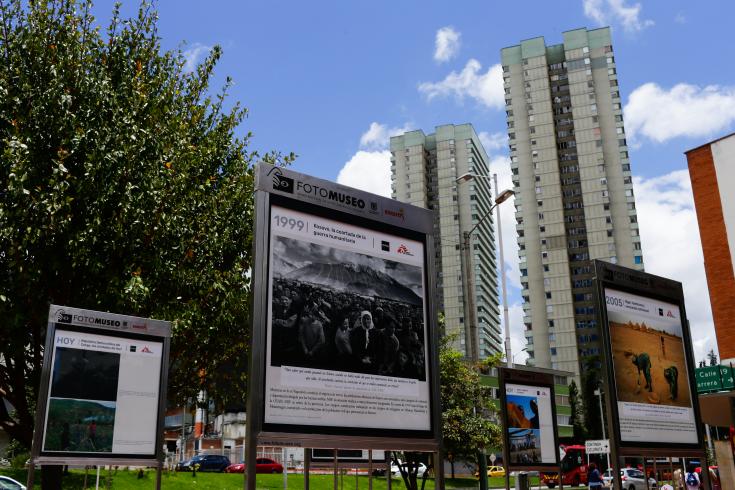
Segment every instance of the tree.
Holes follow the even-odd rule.
[[[707,355],[708,360],[710,366],[717,366],[718,364],[718,358],[713,349],[711,349]]]
[[[576,442],[580,442],[586,440],[587,436],[584,421],[584,408],[579,397],[579,392],[576,383],[573,379],[569,386],[569,400],[571,411],[571,421],[573,429],[573,436]]]
[[[491,421],[496,417],[496,410],[491,401],[491,388],[482,384],[478,370],[466,363],[461,353],[451,348],[445,338],[440,349],[440,364],[442,419],[442,433],[445,453],[451,460],[462,459],[476,462],[479,450],[501,446],[501,431],[499,426]],[[486,364],[497,364],[500,358],[496,357],[486,362]]]
[[[182,53],[162,51],[156,32],[157,13],[146,3],[141,4],[136,18],[122,19],[116,6],[108,29],[102,33],[90,13],[92,0],[33,1],[0,0],[0,317],[0,394],[16,409],[12,415],[0,402],[0,425],[12,438],[30,446],[49,303],[172,320],[173,331],[169,385],[171,399],[182,400],[203,388],[220,403],[244,399],[253,209],[252,161],[259,156],[247,149],[251,133],[238,137],[236,131],[247,112],[236,103],[228,110],[225,105],[230,81],[215,95],[210,95],[210,78],[221,52],[217,46],[193,72],[185,72]],[[294,157],[271,153],[267,159],[287,163]]]
[[[602,421],[599,411],[599,403],[598,396],[593,392],[600,388],[602,382],[601,373],[601,361],[599,356],[590,356],[583,359],[582,390],[582,397],[584,404],[583,409],[586,417],[587,437],[594,439],[602,439]]]

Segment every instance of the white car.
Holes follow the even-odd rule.
[[[622,468],[620,472],[623,490],[653,490],[657,489],[657,484],[656,480],[652,478],[648,478],[648,488],[646,488],[646,478],[643,472],[635,468]],[[612,476],[612,469],[608,469],[603,475],[603,480],[607,486],[611,486]]]
[[[9,477],[5,476],[0,476],[0,490],[26,490],[26,486]]]
[[[427,469],[424,463],[418,463],[417,477],[422,478]],[[393,463],[391,465],[391,472],[392,476],[401,477],[400,468]],[[408,463],[402,462],[400,464],[404,471],[408,471]]]

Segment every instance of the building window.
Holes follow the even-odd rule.
[[[542,266],[544,267],[543,268],[544,272],[549,272],[549,266],[550,265],[546,264]]]
[[[555,347],[551,347],[553,348],[550,348],[551,354],[552,356],[556,356],[557,354],[557,349]]]
[[[552,297],[552,293],[550,292],[546,292],[545,294],[547,299],[551,299]]]
[[[643,262],[642,256],[635,256],[635,264],[642,264]]]
[[[554,320],[548,320],[548,326],[549,328],[553,328],[554,326]]]

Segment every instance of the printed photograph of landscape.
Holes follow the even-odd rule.
[[[49,403],[44,447],[44,451],[77,452],[111,452],[112,448],[116,406],[115,402],[71,399],[64,399],[50,398]]]
[[[609,324],[618,401],[685,407],[692,407],[687,377],[684,346],[680,329],[669,328],[670,331],[658,330],[641,323],[630,321],[620,323],[610,320]]]

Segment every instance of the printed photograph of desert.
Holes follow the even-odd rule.
[[[683,342],[681,337],[663,331],[650,328],[644,323],[620,323],[609,321],[613,351],[613,360],[618,397],[619,401],[686,407],[692,407],[688,387]]]

